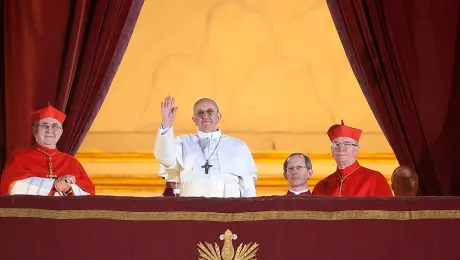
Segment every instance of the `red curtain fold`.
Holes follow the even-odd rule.
[[[4,64],[4,31],[3,22],[4,18],[3,11],[3,0],[0,0],[0,172],[2,168],[3,170],[3,165],[6,158],[6,142],[5,137],[6,129],[4,124],[5,120],[5,104],[4,71],[5,71]]]
[[[94,101],[91,105],[91,107],[86,115],[86,120],[80,121],[79,130],[72,141],[73,146],[69,147],[68,150],[70,154],[75,155],[84,139],[98,113],[107,94],[110,86],[112,83],[132,35],[136,23],[142,7],[144,0],[133,0],[127,16],[123,24],[120,23],[115,27],[116,31],[122,29],[115,46],[112,42],[112,47],[116,47],[110,59],[110,61],[107,65],[104,74],[97,74],[100,76],[104,76],[99,78],[97,83],[101,86],[98,92],[94,96]],[[104,60],[108,62],[108,59]]]
[[[456,124],[460,119],[460,102],[457,101],[460,96],[459,52],[459,18],[460,2],[455,0],[442,1],[428,0],[364,0],[360,1],[342,0],[327,0],[328,5],[339,35],[351,65],[366,98],[400,163],[412,166],[416,169],[420,177],[420,195],[460,195],[460,175],[456,161],[460,154],[455,144],[457,128]]]
[[[4,125],[6,130],[3,136],[6,142],[6,152],[16,147],[31,146],[31,124],[29,114],[31,108],[40,108],[49,103],[68,114],[64,125],[64,133],[58,145],[61,151],[75,155],[90,126],[101,106],[125,51],[144,0],[119,0],[115,1],[105,0],[60,0],[26,1],[4,0],[4,43],[5,71],[6,77],[4,82],[5,100],[3,108],[6,118],[0,122],[0,130]]]

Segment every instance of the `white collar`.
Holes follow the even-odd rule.
[[[218,130],[214,132],[210,132],[206,133],[201,131],[198,131],[197,135],[199,139],[217,139],[221,137],[222,133],[219,128]]]
[[[305,192],[308,192],[309,191],[308,187],[306,190],[300,191],[292,191],[289,187],[289,191],[295,194],[296,195],[298,195]]]

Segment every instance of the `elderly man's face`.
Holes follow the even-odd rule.
[[[308,181],[312,174],[312,169],[307,169],[306,166],[304,157],[300,155],[294,155],[289,158],[287,165],[287,169],[285,173],[284,174],[285,179],[287,179],[291,187],[296,187],[304,185],[306,185],[307,181]]]
[[[217,123],[220,122],[221,114],[217,111],[217,107],[213,101],[204,99],[195,106],[194,111],[194,116],[191,118],[198,127],[200,131],[205,132],[212,132],[217,130]]]
[[[45,118],[35,123],[33,129],[33,134],[35,137],[37,144],[47,148],[55,148],[57,143],[62,135],[63,131],[61,123],[57,120],[53,118]]]
[[[337,162],[342,162],[355,160],[358,154],[359,148],[357,143],[354,139],[347,137],[339,137],[335,139],[334,139],[331,144],[331,152],[332,156],[336,161]]]

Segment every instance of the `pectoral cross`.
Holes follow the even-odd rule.
[[[46,178],[49,178],[54,179],[58,176],[56,175],[54,175],[53,172],[50,172],[47,176],[46,174]]]
[[[47,152],[43,151],[37,147],[34,147],[36,150],[46,155],[47,157],[48,163],[49,173],[50,174],[46,175],[46,178],[56,179],[55,178],[59,176],[55,175],[54,174],[52,168],[52,157],[57,151],[52,154],[48,154]]]
[[[209,168],[213,166],[209,164],[207,160],[206,163],[202,166],[200,167],[205,169],[205,174],[208,174]]]

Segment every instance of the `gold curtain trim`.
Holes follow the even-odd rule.
[[[221,222],[252,221],[279,220],[319,220],[323,221],[342,220],[407,220],[450,219],[460,219],[460,210],[427,210],[405,211],[365,210],[351,210],[327,212],[328,211],[265,211],[253,212],[231,213],[205,212],[186,212],[182,211],[166,212],[139,212],[108,210],[55,210],[24,208],[0,208],[0,218],[31,218],[54,219],[101,219],[114,220],[137,221],[198,221]]]

